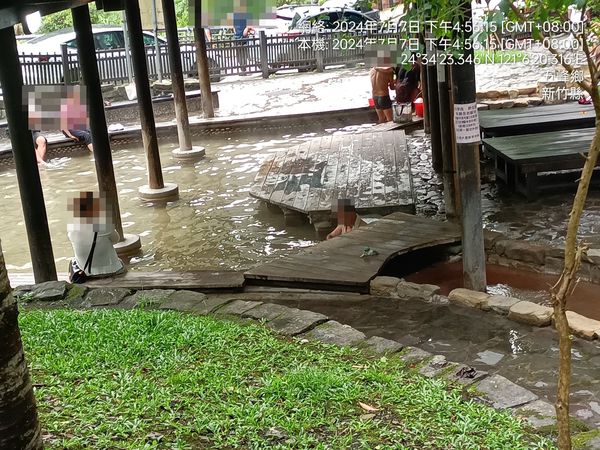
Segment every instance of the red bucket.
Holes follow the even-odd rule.
[[[423,99],[421,98],[417,98],[413,103],[415,108],[415,112],[418,117],[423,117],[424,115],[424,108]]]
[[[369,97],[368,102],[370,108],[374,108],[375,104],[374,99]]]

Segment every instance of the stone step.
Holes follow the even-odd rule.
[[[545,102],[541,97],[535,96],[529,96],[527,97],[520,97],[512,99],[507,98],[503,99],[486,99],[478,100],[478,109],[483,110],[493,110],[514,108],[518,107],[537,106],[541,105]]]

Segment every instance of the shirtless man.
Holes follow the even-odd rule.
[[[393,120],[392,103],[389,94],[389,88],[390,84],[393,80],[394,74],[394,69],[391,67],[373,67],[370,71],[370,76],[372,87],[372,96],[375,104],[375,108],[379,119],[379,123],[385,123]]]

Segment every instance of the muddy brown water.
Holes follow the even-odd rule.
[[[182,163],[172,158],[171,152],[179,146],[175,140],[160,141],[161,160],[165,182],[175,182],[179,185],[180,199],[161,206],[144,203],[138,198],[138,188],[147,183],[146,157],[140,142],[113,145],[113,161],[124,231],[140,235],[143,251],[129,262],[129,270],[158,270],[245,269],[315,244],[315,229],[308,223],[286,228],[282,214],[264,207],[248,194],[262,161],[278,151],[321,135],[355,132],[363,128],[360,124],[348,125],[349,120],[334,118],[326,122],[305,121],[290,127],[258,128],[241,132],[230,131],[194,137],[194,143],[206,147],[206,158],[194,163]],[[67,200],[84,190],[95,190],[97,185],[93,156],[84,150],[67,156],[51,159],[49,167],[40,167],[40,171],[56,265],[59,272],[65,272],[73,250],[67,238],[66,228],[73,215],[67,211]],[[9,273],[32,271],[15,169],[7,167],[0,169],[0,236]]]
[[[550,306],[550,298],[549,289],[557,280],[557,276],[541,274],[508,268],[503,266],[488,264],[486,268],[488,287],[488,293],[510,296]],[[440,286],[443,295],[447,295],[452,289],[463,287],[462,276],[462,261],[454,261],[435,264],[405,277],[407,281],[418,283],[428,283]],[[590,318],[600,320],[600,285],[587,282],[580,281],[568,302],[568,309]]]

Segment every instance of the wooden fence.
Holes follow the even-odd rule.
[[[334,33],[266,36],[261,30],[260,35],[241,40],[230,39],[218,40],[208,43],[207,53],[212,81],[219,81],[223,76],[247,73],[261,73],[264,78],[280,70],[295,69],[301,71],[316,70],[323,71],[326,66],[357,63],[365,61],[366,48],[378,44],[378,49],[385,45],[386,40],[390,43],[389,48],[394,50],[400,46],[400,36],[393,33],[368,34]],[[24,85],[48,84],[74,84],[81,81],[76,52],[63,46],[61,54],[20,55]],[[125,49],[119,50],[97,50],[97,60],[101,82],[120,84],[129,82],[130,78]],[[157,79],[160,67],[162,76],[169,78],[170,68],[166,45],[160,45],[158,59],[154,45],[146,47],[149,79]],[[180,43],[184,75],[197,76],[197,70],[195,48],[192,44]]]

